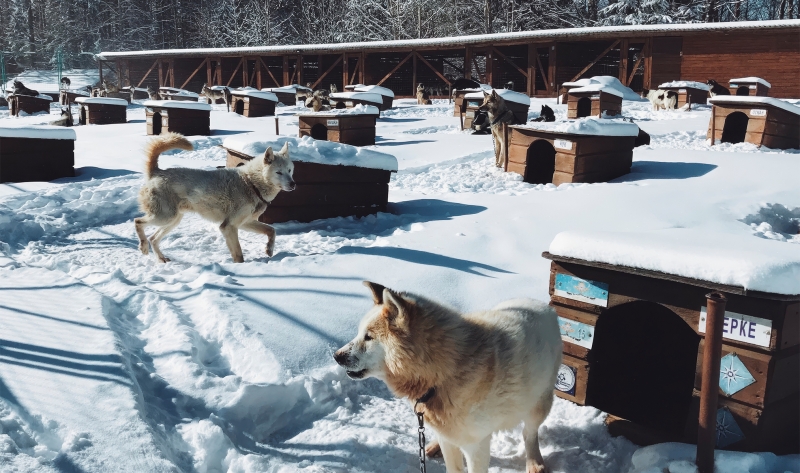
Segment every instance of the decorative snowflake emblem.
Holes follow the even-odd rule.
[[[720,378],[719,383],[722,390],[726,395],[730,396],[750,385],[756,382],[754,378],[744,364],[735,353],[730,353],[721,359]]]

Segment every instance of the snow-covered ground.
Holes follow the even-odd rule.
[[[267,259],[262,236],[241,233],[246,264],[233,264],[217,227],[190,215],[165,240],[161,247],[173,261],[163,266],[138,252],[131,219],[139,214],[136,201],[146,137],[143,107],[131,105],[128,124],[76,127],[76,177],[53,183],[0,184],[0,471],[263,472],[416,472],[416,421],[407,403],[393,398],[381,382],[352,382],[335,365],[330,354],[351,338],[372,300],[360,281],[367,279],[398,289],[426,294],[464,311],[487,308],[512,297],[548,298],[549,262],[540,256],[561,231],[658,232],[683,227],[711,242],[720,233],[759,246],[800,244],[800,151],[760,150],[750,145],[706,145],[709,107],[700,105],[692,111],[652,112],[648,103],[626,101],[622,110],[652,136],[652,144],[635,150],[632,173],[612,182],[596,184],[532,185],[494,168],[491,137],[463,133],[445,100],[426,107],[401,100],[379,120],[375,150],[396,156],[400,169],[390,182],[390,212],[368,217],[279,224],[275,257]],[[603,412],[558,400],[541,431],[542,451],[553,472],[692,473],[693,446],[668,443],[640,449],[626,439],[608,435]],[[254,131],[264,141],[274,137],[274,118],[242,118],[217,105],[212,113],[212,137],[191,137],[197,150],[164,155],[160,165],[211,168],[224,164],[223,139]],[[725,453],[718,464],[720,473],[800,473],[800,457]],[[520,428],[492,439],[492,473],[524,471]],[[55,105],[51,114],[14,118],[0,108],[0,125],[44,123],[58,115]],[[296,107],[279,108],[280,133],[297,136]],[[551,100],[532,99],[531,118],[545,102],[563,119],[567,109]],[[429,472],[445,472],[441,461],[431,461]]]

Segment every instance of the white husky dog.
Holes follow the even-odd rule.
[[[490,459],[490,440],[493,432],[512,428],[523,422],[527,473],[540,473],[546,471],[539,447],[538,429],[551,409],[557,372],[561,362],[562,345],[555,311],[544,303],[528,299],[520,299],[503,302],[491,310],[463,315],[425,298],[407,293],[398,293],[375,283],[365,282],[372,292],[375,305],[362,320],[356,338],[335,353],[334,357],[352,379],[375,377],[384,381],[396,395],[418,402],[415,410],[424,413],[425,422],[436,431],[448,473],[463,473],[462,451],[466,458],[468,473],[487,473]]]
[[[292,191],[296,186],[293,177],[294,166],[289,157],[288,142],[277,154],[270,148],[241,167],[206,170],[181,168],[159,169],[158,158],[162,152],[176,148],[192,151],[193,145],[180,134],[170,133],[151,140],[146,147],[146,181],[139,193],[140,208],[146,215],[134,220],[141,252],[147,256],[149,250],[144,230],[149,225],[161,227],[149,238],[149,243],[161,263],[169,261],[162,253],[159,247],[160,240],[179,224],[185,212],[196,212],[206,219],[218,223],[234,262],[244,262],[238,235],[238,228],[268,236],[266,252],[269,257],[273,255],[275,240],[274,228],[257,220],[281,190]]]

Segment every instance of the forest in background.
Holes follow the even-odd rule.
[[[101,51],[326,43],[422,38],[560,28],[612,25],[710,22],[798,18],[798,0],[328,0],[298,1],[284,0],[3,0],[0,4],[0,49],[10,72],[26,68],[54,68],[59,51],[65,67],[95,67],[93,55]]]

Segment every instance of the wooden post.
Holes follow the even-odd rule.
[[[206,70],[207,78],[206,83],[210,88],[213,84],[212,79],[211,58],[207,58],[206,61]]]
[[[249,82],[248,65],[248,59],[245,55],[242,59],[242,87],[246,87],[249,86]]]
[[[216,85],[222,85],[223,81],[222,76],[223,76],[222,69],[222,58],[218,56],[217,60],[216,69]]]
[[[464,69],[464,76],[467,80],[472,78],[472,67],[471,63],[472,59],[472,47],[467,46],[465,50]]]
[[[161,60],[159,58],[158,63],[158,86],[159,88],[163,86],[164,86],[163,69],[163,64]]]
[[[170,87],[175,87],[175,78],[174,63],[174,59],[170,58],[172,59],[169,59],[169,71],[170,83]]]
[[[493,71],[494,67],[492,50],[493,49],[489,48],[486,53],[485,58],[485,74],[486,80],[488,85],[494,87],[493,80]]]
[[[710,144],[712,147],[715,143],[715,136],[716,132],[715,125],[716,111],[716,106],[712,105],[711,123]]]
[[[625,85],[627,85],[628,67],[628,59],[629,39],[622,39],[620,43],[620,53],[619,76],[619,80]]]
[[[279,118],[276,116],[274,120],[275,124],[275,134],[278,135],[279,135]]]
[[[723,294],[715,292],[706,295],[706,325],[701,377],[700,409],[698,425],[698,433],[696,463],[700,473],[714,473],[714,452],[716,440],[716,425],[721,356],[723,330],[726,304],[727,300]]]
[[[416,54],[414,54],[412,60],[412,87],[411,91],[412,95],[416,94],[417,82],[417,58]]]
[[[99,74],[99,79],[101,85],[103,82],[103,62],[102,60],[98,60]]]
[[[366,54],[363,50],[360,55],[360,65],[361,63],[360,72],[359,83],[366,84],[367,84],[365,68],[366,68]]]
[[[528,73],[527,82],[527,95],[532,96],[536,94],[536,62],[538,54],[538,51],[535,44],[528,44],[528,52],[527,69]]]
[[[651,80],[652,82],[652,38],[647,38],[644,45],[643,50],[644,63],[643,80],[643,87],[648,89],[652,89]]]
[[[282,59],[283,71],[283,86],[287,86],[290,85],[289,82],[289,72],[288,57],[287,55],[283,55]]]
[[[508,163],[509,153],[508,149],[509,141],[508,143],[509,138],[508,125],[507,123],[503,123],[503,142],[502,149],[503,147],[504,167],[504,171],[508,173]]]
[[[256,84],[256,88],[261,91],[262,85],[261,61],[259,59],[259,58],[255,58],[255,64]]]
[[[304,60],[302,55],[298,55],[297,58],[296,62],[297,78],[297,83],[300,85],[305,85],[303,82],[303,69],[304,63],[303,65]]]
[[[349,83],[349,57],[345,52],[342,56],[343,69],[342,84],[343,89],[342,92],[346,89],[343,88]]]
[[[550,90],[553,96],[558,96],[557,77],[557,44],[550,44],[550,48],[548,64],[548,82],[550,85]]]

